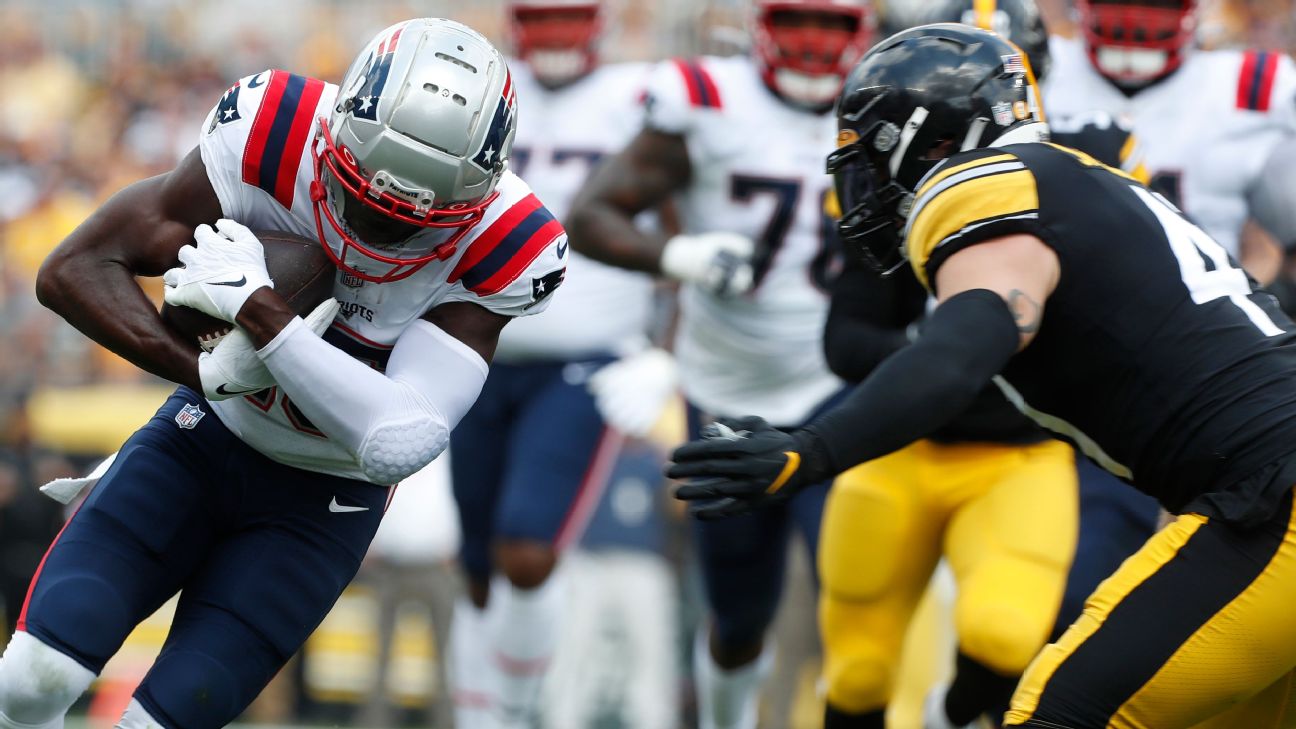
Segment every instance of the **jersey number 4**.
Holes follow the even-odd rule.
[[[1187,220],[1160,194],[1151,192],[1141,187],[1133,186],[1133,190],[1156,216],[1165,231],[1172,251],[1179,264],[1181,278],[1195,303],[1201,305],[1224,297],[1241,310],[1265,336],[1275,336],[1283,333],[1283,329],[1276,324],[1263,309],[1250,298],[1253,291],[1248,277],[1243,270],[1234,266],[1225,249],[1201,229]]]

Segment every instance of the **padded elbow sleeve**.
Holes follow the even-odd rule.
[[[413,414],[405,418],[384,421],[371,430],[359,450],[358,457],[362,469],[369,481],[379,484],[394,484],[410,476],[431,462],[446,448],[449,438],[449,429],[442,419],[424,412]]]
[[[487,366],[480,356],[462,343],[428,322],[420,321],[413,324],[394,349],[387,367],[387,375],[397,387],[399,395],[390,399],[383,416],[373,419],[357,450],[357,457],[367,478],[378,484],[395,484],[421,469],[442,453],[448,445],[450,432],[477,399],[487,374]]]

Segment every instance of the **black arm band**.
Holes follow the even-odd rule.
[[[803,468],[815,477],[828,478],[855,465],[883,456],[926,436],[963,412],[992,377],[1000,372],[1019,347],[1020,336],[1013,316],[1001,296],[986,289],[976,289],[955,295],[936,308],[917,341],[886,360],[838,406],[796,433],[803,458]]]

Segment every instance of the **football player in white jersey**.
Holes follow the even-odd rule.
[[[1076,5],[1082,38],[1052,38],[1053,69],[1043,88],[1045,106],[1051,115],[1069,115],[1095,110],[1129,118],[1141,142],[1154,189],[1164,194],[1206,229],[1256,278],[1266,283],[1276,275],[1281,256],[1271,238],[1249,221],[1248,194],[1261,182],[1260,171],[1277,143],[1296,132],[1296,68],[1286,54],[1248,50],[1204,50],[1192,48],[1197,0],[1078,0]]]
[[[694,434],[707,420],[753,408],[784,428],[807,420],[843,389],[825,365],[821,339],[828,303],[824,289],[838,254],[822,209],[827,186],[820,158],[833,144],[835,129],[829,110],[846,72],[873,40],[872,10],[864,0],[761,0],[755,4],[752,23],[754,53],[750,56],[664,61],[649,82],[645,126],[623,151],[598,170],[579,195],[568,220],[576,247],[590,256],[625,268],[665,275],[684,283],[675,349]],[[782,507],[745,519],[697,525],[697,537],[711,613],[693,654],[702,728],[711,729],[753,727],[756,720],[756,692],[772,658],[763,637],[778,605],[789,534],[799,530],[815,553],[826,482]],[[632,218],[673,195],[685,232],[664,241],[635,229]]]
[[[652,305],[652,281],[648,276],[614,268],[568,253],[571,278],[553,308],[505,329],[481,396],[453,434],[451,463],[463,534],[461,559],[468,581],[468,596],[456,605],[451,649],[457,725],[466,728],[525,725],[535,716],[538,691],[560,633],[565,594],[560,581],[550,579],[562,548],[578,540],[619,456],[625,432],[641,435],[633,425],[605,422],[588,387],[592,375],[617,358],[643,349]],[[509,167],[536,183],[534,189],[556,215],[562,216],[577,188],[602,157],[622,147],[636,129],[647,65],[598,63],[600,31],[606,20],[602,3],[585,0],[517,0],[506,5],[517,60],[511,63],[519,103],[525,108]],[[672,363],[654,349],[624,362],[632,368],[629,395],[649,398],[643,430],[654,423],[652,390],[657,413],[674,389]],[[625,385],[608,396],[625,397]]]
[[[118,726],[215,729],[237,717],[319,623],[356,571],[381,518],[392,486],[436,458],[482,387],[500,330],[512,317],[541,311],[564,271],[563,228],[507,166],[517,116],[514,89],[504,60],[485,38],[463,25],[442,19],[416,19],[387,28],[367,45],[338,86],[275,69],[247,76],[228,89],[209,115],[196,148],[169,173],[130,185],[99,208],[49,256],[36,283],[41,300],[91,337],[144,369],[181,385],[152,420],[133,435],[51,547],[32,583],[19,625],[0,662],[0,728],[53,729],[136,625],[176,592],[183,591],[169,637]],[[322,339],[291,313],[267,276],[262,247],[252,229],[282,230],[318,239],[338,268],[334,292],[342,313]],[[133,279],[164,274],[167,300],[239,325],[208,354],[167,328]],[[332,320],[336,305],[325,302],[325,320]]]

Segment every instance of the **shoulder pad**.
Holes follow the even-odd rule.
[[[1267,112],[1270,108],[1281,55],[1275,52],[1250,50],[1244,53],[1240,68],[1236,92],[1236,105],[1238,109],[1254,111]]]
[[[979,149],[957,155],[933,171],[918,190],[905,232],[905,244],[909,259],[919,280],[930,289],[929,272],[936,251],[963,237],[982,239],[983,233],[1003,227],[994,224],[1007,221],[1038,220],[1039,199],[1034,176],[1022,161],[1011,153],[996,149]]]
[[[649,127],[670,133],[682,133],[689,127],[692,115],[699,110],[722,110],[723,98],[714,77],[702,60],[676,58],[659,63],[649,76],[645,93],[646,123]]]

